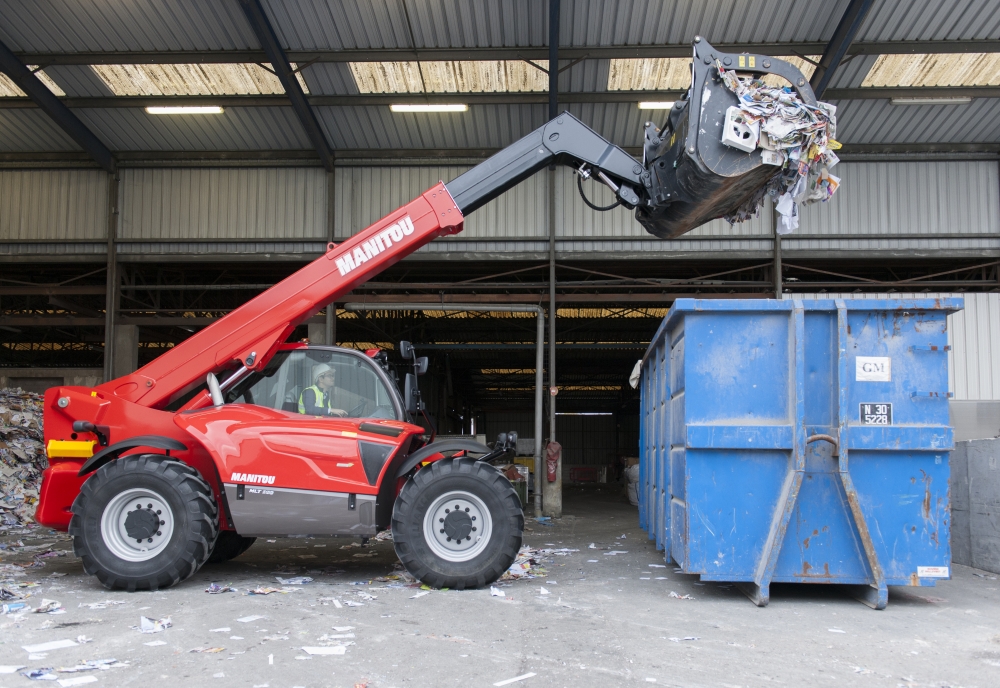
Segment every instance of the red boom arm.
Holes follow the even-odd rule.
[[[161,408],[201,384],[208,373],[218,371],[236,362],[250,369],[261,369],[295,328],[325,305],[332,302],[437,237],[458,233],[463,229],[463,215],[443,183],[439,183],[411,202],[388,215],[339,245],[330,244],[326,253],[253,299],[171,349],[137,371],[102,385],[103,391],[146,407]]]

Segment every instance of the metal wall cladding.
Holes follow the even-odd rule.
[[[854,144],[925,143],[967,143],[993,141],[1000,121],[1000,98],[978,98],[967,104],[933,105],[894,105],[887,99],[856,100],[838,101],[838,140]]]
[[[997,19],[996,6],[994,0],[888,0],[874,5],[856,37],[856,41],[993,39],[1000,38],[1000,23]]]
[[[107,237],[108,176],[105,172],[85,170],[7,170],[0,173],[0,241],[9,242],[43,240],[99,240]]]
[[[428,166],[424,167],[352,167],[338,168],[336,175],[336,233],[338,237],[345,237],[356,233],[408,202],[441,181],[446,183],[466,171],[469,166]],[[494,239],[548,236],[547,184],[539,183],[540,176],[526,181],[479,209],[465,220],[465,230],[459,236],[464,239],[478,238]],[[434,244],[437,250],[462,250],[461,241],[437,240]]]
[[[322,238],[327,236],[327,179],[324,170],[312,168],[271,168],[267,169],[129,169],[122,172],[120,237],[124,239],[168,240],[173,239],[281,239]]]
[[[955,161],[951,162],[888,162],[840,163],[831,171],[842,179],[837,194],[829,201],[801,207],[799,234],[848,234],[862,236],[937,234],[954,234],[957,238],[969,234],[1000,234],[1000,183],[997,163],[986,161]],[[845,248],[855,247],[849,242]],[[794,240],[796,234],[786,237]]]
[[[879,610],[887,604],[889,585],[934,585],[939,578],[950,578],[948,453],[954,446],[947,399],[946,316],[962,308],[959,299],[877,300],[719,300],[677,299],[643,357],[641,392],[640,524],[684,573],[737,582],[758,605],[767,605],[771,582],[847,584],[860,600]]]

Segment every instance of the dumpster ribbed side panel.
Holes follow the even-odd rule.
[[[962,307],[959,299],[834,300],[795,298],[787,300],[675,301],[643,358],[643,473],[648,482],[643,513],[647,529],[681,570],[705,580],[734,581],[760,606],[769,603],[771,582],[838,583],[871,607],[884,608],[890,585],[929,585],[950,576],[948,456],[954,444],[948,409],[947,317]],[[654,433],[667,428],[665,450]],[[670,412],[656,416],[661,399]]]

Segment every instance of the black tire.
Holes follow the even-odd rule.
[[[493,466],[467,458],[441,459],[418,471],[404,486],[395,502],[392,520],[392,531],[395,550],[404,567],[417,579],[433,587],[460,589],[481,587],[496,581],[514,562],[522,542],[524,519],[519,498],[508,480]],[[465,494],[471,500],[485,507],[491,520],[489,536],[483,544],[471,541],[471,532],[466,539],[472,548],[480,548],[475,555],[465,561],[450,561],[435,552],[445,546],[440,543],[429,543],[425,531],[425,519],[431,509],[444,513],[440,506],[446,495]]]
[[[218,508],[210,486],[194,468],[159,454],[123,457],[102,467],[85,482],[72,507],[73,515],[69,527],[75,554],[81,558],[86,572],[97,577],[108,589],[156,590],[172,586],[194,574],[208,559],[218,535]],[[131,560],[119,555],[124,542],[131,543],[136,527],[149,527],[161,529],[149,535],[164,537],[153,545],[154,552],[135,550],[134,555],[145,560]],[[128,524],[116,526],[115,512],[130,519],[136,513],[136,520],[128,538],[123,533]],[[156,500],[159,511],[142,508],[142,503],[152,504]],[[138,502],[135,512],[118,511],[131,508],[132,501]],[[151,499],[141,496],[133,499],[130,494],[154,495]],[[169,519],[169,528],[162,519],[157,525],[156,518]]]
[[[244,537],[235,532],[226,530],[219,533],[217,540],[207,563],[211,564],[224,563],[239,556],[250,548],[257,539],[254,537]]]

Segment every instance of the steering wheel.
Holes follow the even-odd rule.
[[[362,414],[369,404],[368,400],[362,400],[359,404],[350,410],[347,415],[349,417],[358,417]]]

